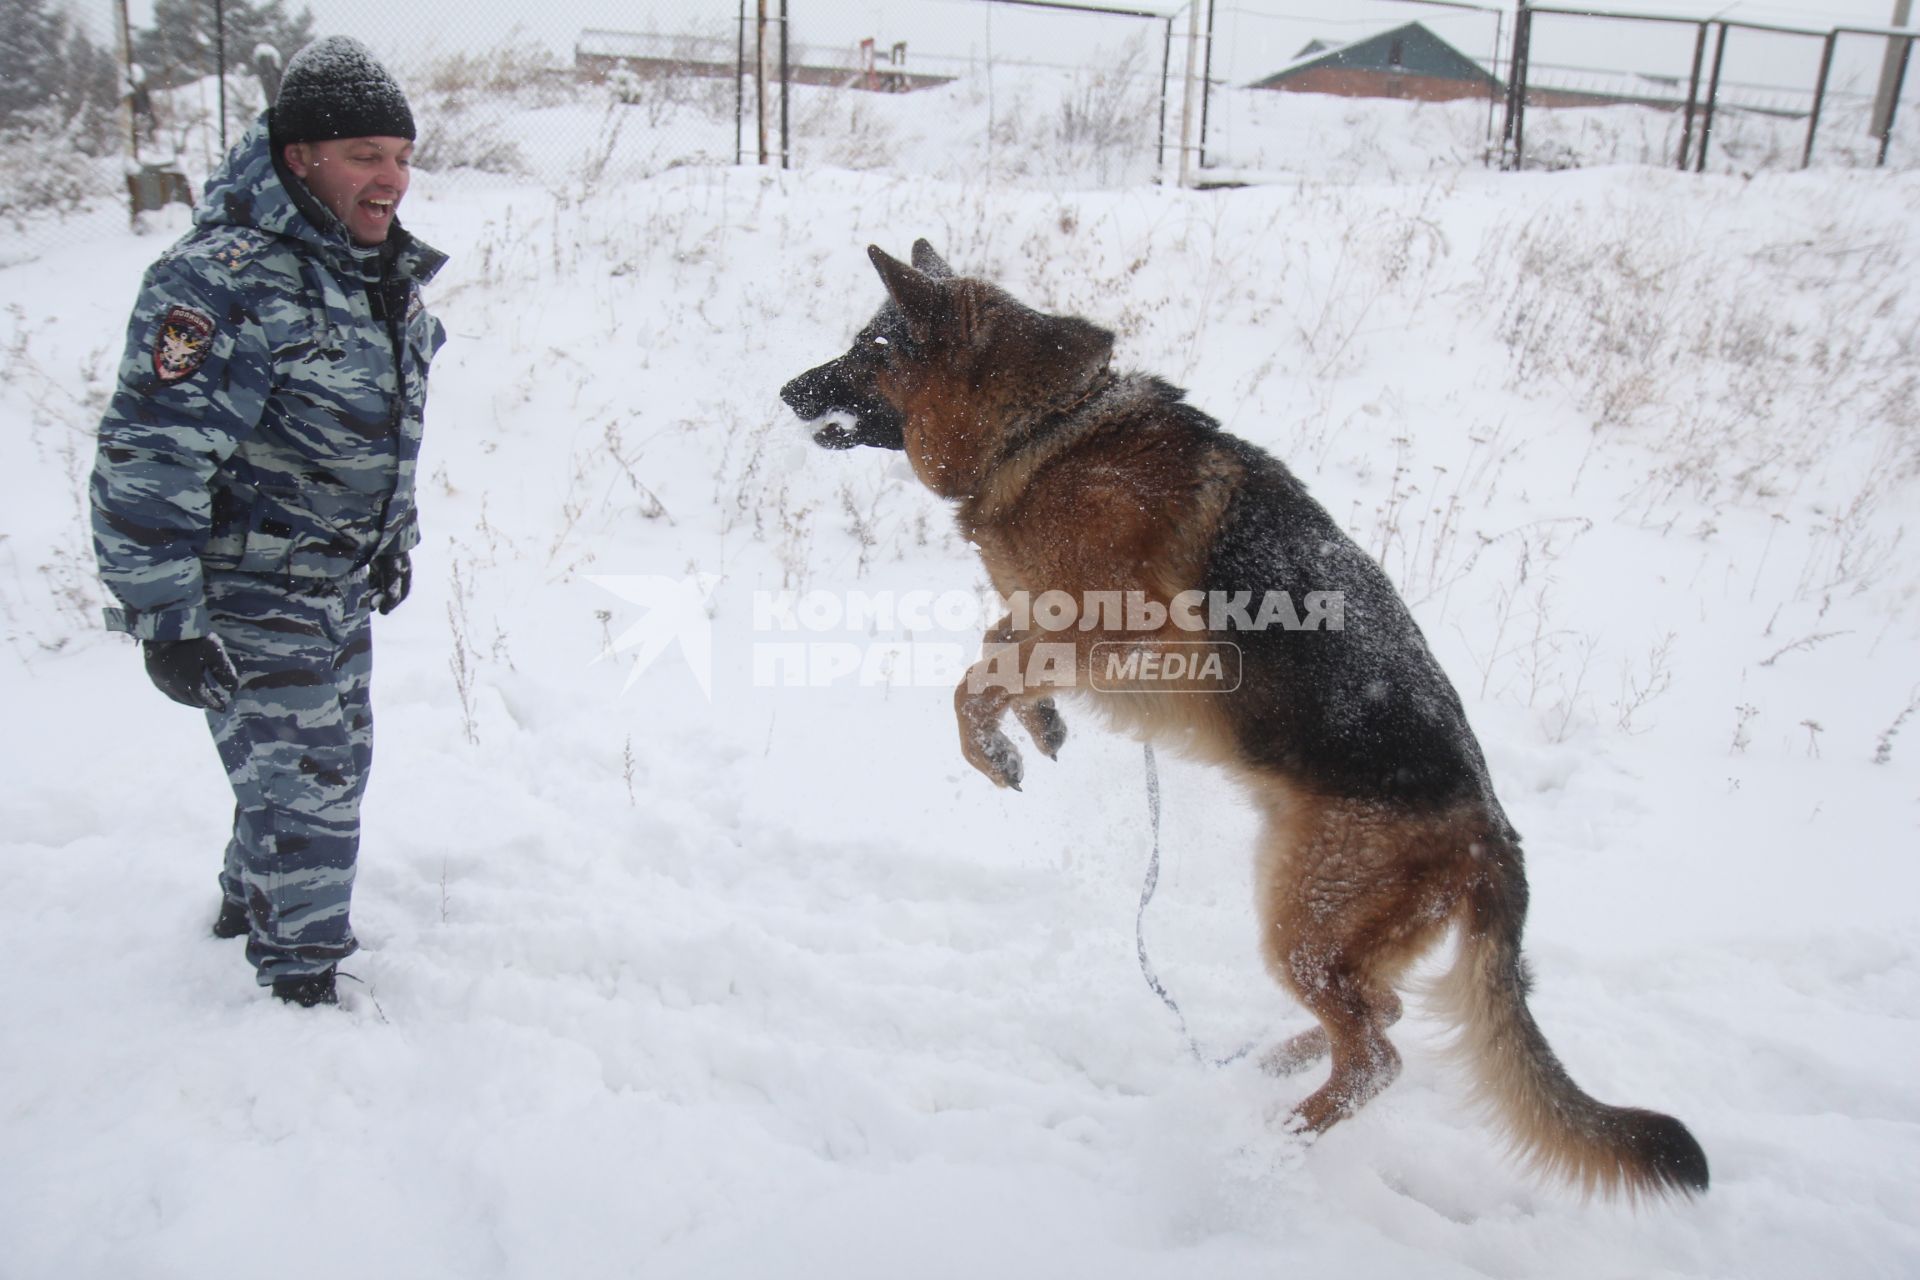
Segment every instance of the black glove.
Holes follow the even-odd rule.
[[[403,602],[410,592],[411,570],[409,553],[395,552],[376,558],[369,567],[369,603],[383,616],[389,614]]]
[[[149,677],[158,689],[176,702],[203,710],[225,711],[239,685],[239,676],[216,638],[208,636],[176,641],[144,641],[145,664]]]

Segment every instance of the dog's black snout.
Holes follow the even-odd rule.
[[[783,386],[779,393],[782,400],[802,419],[809,420],[821,416],[827,409],[820,395],[821,369],[815,368],[798,375]]]

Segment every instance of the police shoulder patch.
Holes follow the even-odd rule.
[[[169,308],[160,319],[153,341],[152,361],[155,372],[163,383],[173,383],[189,377],[203,365],[211,351],[215,329],[213,318],[198,309],[176,305]]]

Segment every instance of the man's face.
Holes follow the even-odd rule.
[[[355,242],[364,246],[384,242],[393,224],[398,205],[408,190],[413,142],[397,137],[364,137],[287,145],[284,156],[289,170],[301,179],[316,198],[340,219]]]

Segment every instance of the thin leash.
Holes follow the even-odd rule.
[[[1180,1032],[1196,1062],[1222,1068],[1250,1054],[1257,1042],[1249,1042],[1231,1055],[1220,1059],[1208,1059],[1191,1033],[1181,1008],[1160,980],[1149,958],[1144,933],[1144,922],[1147,909],[1157,890],[1160,871],[1161,796],[1155,753],[1150,742],[1144,746],[1145,773],[1151,833],[1151,853],[1136,916],[1136,942],[1140,967],[1148,985],[1175,1017]]]

